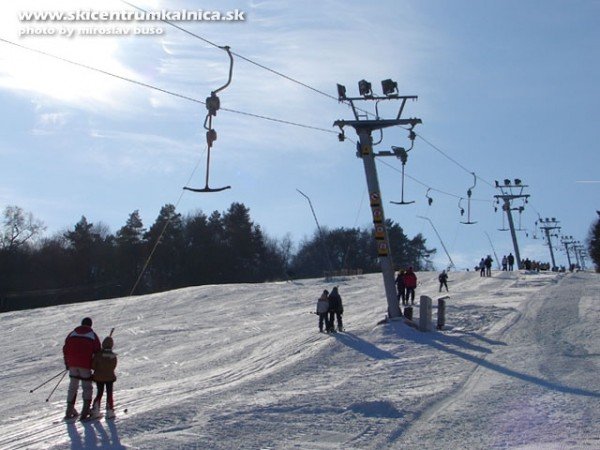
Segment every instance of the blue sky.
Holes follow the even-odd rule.
[[[508,232],[502,232],[502,215],[493,209],[493,180],[521,178],[532,196],[520,220],[529,233],[518,233],[522,256],[550,260],[544,242],[532,239],[537,216],[558,218],[565,234],[584,240],[600,206],[599,103],[600,1],[317,1],[236,1],[184,1],[135,3],[148,10],[242,10],[247,20],[235,23],[179,22],[183,27],[237,53],[334,96],[336,83],[347,85],[349,95],[357,95],[357,80],[369,79],[378,94],[382,78],[396,79],[402,95],[419,95],[418,101],[408,103],[403,116],[423,119],[415,131],[459,164],[455,164],[419,137],[408,157],[405,199],[417,201],[409,206],[394,206],[387,201],[400,199],[400,161],[388,157],[377,165],[387,217],[400,224],[409,236],[422,232],[439,252],[434,261],[442,268],[447,261],[437,237],[422,216],[432,219],[458,267],[470,267],[491,250],[486,231],[500,257],[513,249]],[[48,235],[72,226],[84,215],[117,231],[136,208],[149,228],[164,204],[178,202],[179,213],[225,211],[234,200],[249,207],[253,219],[271,236],[279,238],[289,233],[296,243],[314,232],[315,224],[307,202],[295,189],[309,194],[321,225],[331,228],[371,225],[363,166],[351,142],[339,143],[334,133],[297,127],[222,111],[212,120],[218,136],[211,154],[211,186],[231,185],[233,189],[213,194],[180,193],[195,169],[191,185],[203,187],[205,165],[204,106],[0,42],[0,159],[0,207],[17,204],[46,223]],[[201,100],[227,79],[228,55],[202,41],[160,22],[151,24],[165,32],[160,36],[44,36],[18,36],[28,26],[18,21],[18,11],[93,9],[112,11],[132,9],[120,1],[26,1],[0,5],[0,38]],[[352,118],[350,108],[236,57],[232,85],[219,95],[222,107],[337,131],[332,125],[335,120]],[[478,224],[462,226],[458,200],[472,184],[471,170],[481,178],[473,192],[472,217]],[[379,150],[408,145],[406,130],[386,129]],[[390,102],[379,109],[383,117],[395,116],[394,104]],[[82,24],[36,23],[36,27],[76,27]],[[428,187],[435,202],[429,207],[425,195]],[[566,256],[558,254],[558,263],[566,265]]]

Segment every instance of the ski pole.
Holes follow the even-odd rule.
[[[54,379],[58,377],[62,374],[68,370],[66,369],[63,370],[54,376],[47,380],[43,383],[36,387],[30,390],[29,392],[32,393],[41,387],[45,385]]]
[[[46,402],[48,402],[50,398],[56,390],[64,378],[67,372],[67,370],[65,370],[58,382],[54,388],[51,392],[46,400]]]

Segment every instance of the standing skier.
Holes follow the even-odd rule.
[[[490,255],[487,255],[486,259],[485,260],[485,271],[486,277],[491,277],[491,269],[493,260]]]
[[[334,314],[337,321],[338,331],[343,331],[342,315],[343,313],[343,306],[341,297],[338,292],[338,288],[336,285],[332,290],[328,297],[329,303],[329,329],[331,332],[335,331],[334,324]]]
[[[90,408],[93,394],[92,377],[92,360],[94,353],[101,350],[101,345],[98,337],[92,328],[92,319],[87,317],[82,320],[81,325],[77,327],[66,337],[63,349],[64,362],[69,372],[70,381],[67,396],[67,405],[65,419],[75,418],[78,414],[75,408],[75,404],[80,380],[82,385],[83,395],[83,408],[79,419],[84,420],[90,417]]]
[[[92,367],[94,371],[93,378],[97,387],[97,394],[93,402],[92,417],[100,417],[100,408],[105,385],[107,394],[106,405],[106,409],[105,418],[115,418],[113,396],[113,384],[116,380],[115,369],[117,365],[117,355],[112,352],[114,344],[113,338],[109,336],[102,341],[102,350],[94,354],[92,362]]]
[[[504,255],[501,262],[502,267],[502,271],[507,271],[508,265],[508,260],[506,255]]]
[[[480,273],[480,277],[484,277],[485,275],[485,260],[486,259],[482,258],[481,259],[478,266]]]
[[[397,287],[397,296],[399,303],[401,300],[401,305],[405,305],[406,303],[406,297],[404,279],[404,270],[400,270],[396,278],[395,283]]]
[[[317,301],[316,312],[319,317],[319,331],[323,333],[323,325],[325,325],[327,332],[329,332],[329,322],[327,317],[329,308],[329,303],[328,298],[329,292],[325,289],[322,294]]]
[[[409,267],[404,276],[404,283],[406,290],[406,304],[408,305],[409,299],[410,297],[411,305],[414,305],[415,290],[417,286],[417,278],[414,272],[412,267]]]
[[[444,271],[439,275],[438,279],[440,283],[439,290],[439,292],[442,292],[442,287],[445,287],[447,292],[448,292],[448,284],[447,286],[448,275],[446,272],[446,270],[442,270]]]
[[[508,258],[507,256],[508,268],[509,271],[513,271],[514,267],[515,258],[514,257],[511,252],[510,254],[509,252]]]

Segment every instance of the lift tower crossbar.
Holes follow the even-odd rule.
[[[371,84],[363,80],[359,82],[359,90],[362,97],[350,98],[346,97],[346,88],[338,84],[338,96],[340,101],[349,102],[356,120],[339,120],[334,122],[334,126],[339,127],[341,131],[339,138],[342,142],[345,138],[344,127],[353,127],[360,139],[357,145],[357,157],[362,158],[369,194],[378,256],[381,266],[388,307],[388,313],[391,318],[401,316],[395,283],[395,269],[389,243],[388,233],[385,224],[385,218],[375,159],[378,156],[398,156],[393,152],[374,153],[373,148],[372,132],[395,126],[409,126],[410,133],[409,137],[413,140],[415,135],[412,129],[422,121],[416,118],[406,119],[400,118],[407,100],[409,99],[416,100],[418,96],[398,96],[397,91],[397,83],[390,80],[381,81],[385,97],[374,96],[371,91]],[[367,115],[360,115],[358,110],[353,103],[359,101],[370,100],[400,100],[401,104],[396,119],[369,119]]]

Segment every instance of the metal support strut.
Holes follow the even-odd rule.
[[[210,97],[207,97],[206,102],[207,114],[204,123],[204,128],[206,129],[207,155],[205,182],[205,188],[197,188],[185,187],[182,189],[197,192],[206,192],[206,193],[223,191],[232,187],[228,186],[217,188],[210,188],[209,185],[210,158],[210,154],[213,144],[217,139],[217,135],[216,130],[212,128],[212,119],[220,108],[220,99],[216,94],[228,87],[232,80],[233,58],[229,46],[225,46],[223,47],[219,47],[227,52],[230,61],[228,79],[224,85],[213,91],[211,93]]]

